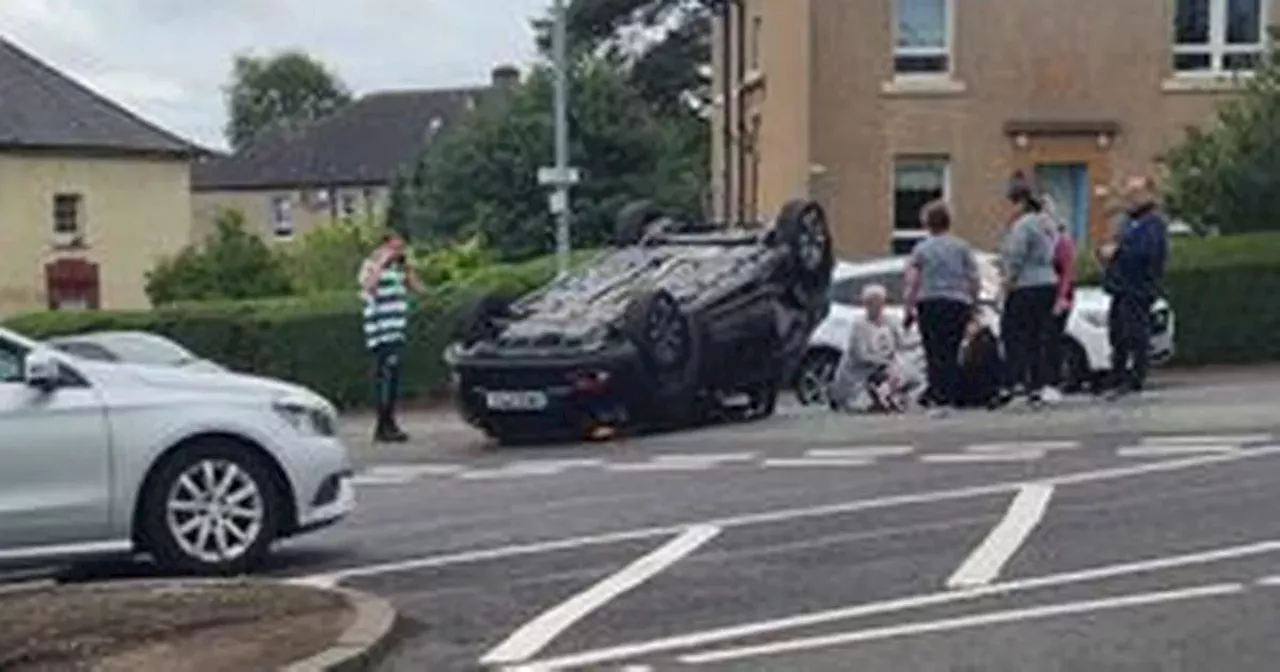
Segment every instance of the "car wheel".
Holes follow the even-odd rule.
[[[834,263],[833,244],[830,229],[825,212],[818,203],[808,200],[793,200],[784,205],[777,218],[778,237],[788,250],[793,277],[788,278],[787,295],[801,308],[808,309],[825,302]]]
[[[1076,342],[1069,337],[1063,345],[1063,355],[1061,359],[1060,379],[1064,393],[1077,393],[1083,390],[1092,377],[1092,373],[1085,350]]]
[[[179,572],[205,574],[235,574],[253,569],[263,560],[278,532],[283,494],[270,470],[256,454],[237,444],[214,440],[203,442],[181,451],[161,465],[143,493],[140,521],[144,544],[162,568]]]
[[[755,386],[747,392],[749,400],[746,417],[747,420],[762,420],[770,417],[775,413],[779,392],[779,385],[774,382],[766,382]]]
[[[829,387],[835,375],[835,370],[839,363],[839,355],[829,350],[815,350],[806,355],[798,369],[795,378],[794,388],[797,399],[802,405],[826,405],[829,401]]]
[[[629,203],[619,210],[615,220],[614,241],[616,246],[625,247],[638,244],[645,236],[649,226],[662,217],[662,212],[649,200],[640,200]]]

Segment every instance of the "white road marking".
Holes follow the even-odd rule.
[[[668,638],[622,645],[533,662],[518,668],[521,672],[546,672],[596,666],[602,663],[627,659],[639,656],[685,649],[782,631],[877,615],[1040,589],[1107,579],[1162,570],[1280,552],[1280,538],[1244,545],[1092,568],[1065,573],[1020,579],[978,587],[964,591],[948,591],[910,596],[884,601],[681,635]]]
[[[789,468],[827,468],[850,467],[861,467],[870,466],[876,463],[874,459],[856,458],[822,457],[807,457],[805,458],[783,458],[767,459],[762,462],[762,466],[766,467]]]
[[[481,665],[511,664],[525,661],[539,652],[556,637],[573,625],[617,597],[637,587],[688,555],[720,533],[720,527],[701,525],[690,528],[676,538],[630,564],[621,570],[538,616],[517,630],[505,640],[485,654],[480,660]]]
[[[511,462],[505,465],[509,468],[530,468],[534,469],[543,468],[556,468],[563,469],[585,467],[597,467],[603,465],[605,460],[598,458],[568,458],[564,459],[544,459],[522,460]]]
[[[1238,445],[1269,442],[1273,439],[1271,434],[1236,434],[1232,435],[1165,435],[1147,436],[1142,438],[1141,443],[1145,445],[1188,445],[1227,444]]]
[[[604,469],[607,471],[623,473],[636,472],[689,471],[702,471],[714,468],[716,464],[712,462],[680,461],[652,461],[650,462],[615,463],[605,465]]]
[[[1156,457],[1181,456],[1210,453],[1224,454],[1238,452],[1242,449],[1235,445],[1227,444],[1147,444],[1149,445],[1125,446],[1117,448],[1117,455],[1121,457]]]
[[[817,458],[869,458],[899,456],[911,454],[916,449],[911,445],[874,445],[848,448],[824,449],[812,449],[805,452],[805,456]]]
[[[1053,492],[1053,486],[1032,483],[1023,487],[1013,499],[1005,515],[946,582],[948,588],[970,588],[989,584],[996,578],[1003,567],[1010,560],[1042,518]]]
[[[418,479],[412,475],[383,475],[358,473],[353,475],[351,481],[352,485],[361,487],[370,486],[395,485],[406,485],[414,482]]]
[[[544,476],[560,474],[568,468],[558,465],[550,464],[546,465],[505,466],[491,469],[477,469],[460,473],[457,477],[466,480],[488,480],[514,478],[520,478],[530,476]]]
[[[403,464],[386,464],[374,465],[362,470],[362,473],[377,475],[411,475],[415,476],[434,475],[444,476],[455,474],[465,469],[464,465],[439,463],[407,463]]]
[[[1025,442],[1010,442],[975,444],[970,445],[965,448],[965,452],[978,453],[1035,452],[1078,449],[1082,444],[1078,441],[1027,441]]]
[[[753,657],[909,636],[1057,617],[1144,606],[1179,601],[1224,596],[1242,593],[1246,587],[1240,583],[1219,583],[1170,590],[1129,594],[1104,598],[981,613],[927,622],[912,623],[797,639],[761,645],[726,649],[688,655],[679,658],[680,662],[688,664],[716,663]]]
[[[1261,586],[1270,587],[1280,587],[1280,574],[1275,576],[1271,576],[1258,579],[1255,583]]]
[[[766,524],[900,506],[933,503],[997,495],[1017,491],[1024,481],[1011,481],[948,490],[921,492],[842,502],[826,505],[768,511],[672,525],[636,529],[602,534],[429,556],[355,567],[296,578],[292,582],[311,585],[332,586],[346,579],[506,558],[657,537],[677,533],[693,525],[706,524],[727,528]],[[1280,444],[1229,454],[1211,455],[1071,473],[1040,479],[1042,483],[1058,486],[1115,480],[1155,473],[1169,472],[1280,454]],[[944,593],[949,602],[953,595],[973,595],[974,591],[962,593]],[[1274,544],[1280,548],[1280,540]]]
[[[945,464],[994,463],[1035,461],[1041,459],[1047,454],[1043,451],[1033,451],[1029,450],[1017,452],[967,453],[941,453],[922,455],[919,460],[926,463]]]
[[[653,461],[678,463],[689,462],[706,462],[715,463],[739,461],[751,461],[758,455],[754,452],[734,452],[732,453],[703,453],[681,454],[658,454],[653,457]]]

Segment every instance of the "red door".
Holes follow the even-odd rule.
[[[46,264],[45,269],[48,303],[49,310],[99,309],[100,303],[99,265],[83,259],[73,259],[69,258],[54,261]]]

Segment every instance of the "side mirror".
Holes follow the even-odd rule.
[[[27,355],[24,362],[24,381],[27,386],[44,391],[50,391],[57,387],[61,371],[59,361],[48,352],[40,350],[34,350]]]

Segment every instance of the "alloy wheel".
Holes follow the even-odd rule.
[[[241,558],[249,551],[262,534],[266,503],[259,485],[249,473],[231,460],[208,458],[195,462],[176,479],[166,499],[166,523],[173,539],[184,554],[206,563],[218,563]]]
[[[836,363],[824,357],[815,359],[804,366],[800,372],[796,385],[796,396],[802,404],[810,405],[814,404],[827,405],[829,398],[829,387],[834,375]]]

